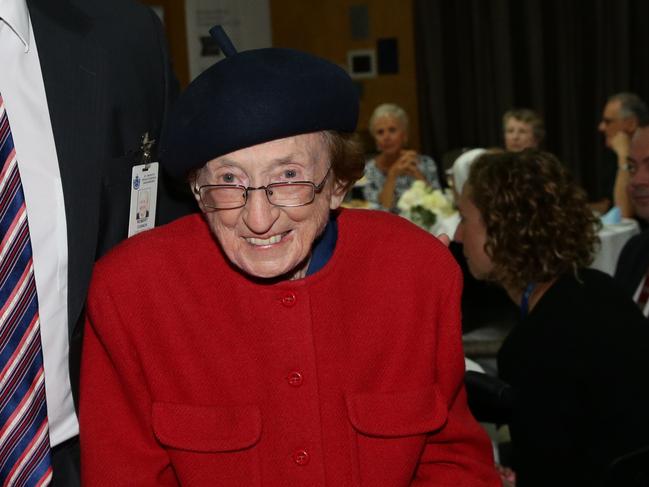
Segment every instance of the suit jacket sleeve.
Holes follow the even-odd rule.
[[[186,181],[174,179],[162,168],[160,175],[158,198],[157,224],[162,225],[197,210],[192,194]],[[178,81],[173,71],[171,61],[169,57],[167,43],[160,20],[153,11],[149,11],[155,30],[159,47],[158,52],[161,53],[164,70],[164,109],[162,115],[161,128],[166,122],[168,113],[178,97],[180,89]],[[159,130],[158,138],[163,131]]]
[[[640,281],[647,271],[647,267],[649,264],[649,252],[646,250],[649,243],[649,233],[645,232],[635,236],[627,242],[619,256],[614,277],[616,281],[628,296],[633,297]]]

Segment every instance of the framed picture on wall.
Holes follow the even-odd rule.
[[[376,63],[376,52],[372,49],[367,49],[363,50],[351,50],[347,52],[348,72],[353,79],[366,78],[371,78],[376,77],[377,72]]]

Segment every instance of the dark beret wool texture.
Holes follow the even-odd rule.
[[[160,160],[170,174],[179,177],[215,158],[237,150],[285,137],[326,130],[354,132],[358,117],[358,91],[346,71],[338,65],[312,55],[292,49],[266,48],[233,54],[210,67],[193,81],[181,95],[171,111],[161,142]]]

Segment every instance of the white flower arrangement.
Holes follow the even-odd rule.
[[[397,207],[400,211],[401,215],[426,230],[430,231],[439,218],[447,217],[454,213],[454,209],[452,199],[439,189],[434,189],[429,186],[423,180],[416,180],[407,191],[404,192],[397,203]]]

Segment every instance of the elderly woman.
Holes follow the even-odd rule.
[[[545,136],[545,131],[543,119],[534,111],[526,108],[508,110],[503,116],[503,132],[506,151],[518,152],[528,148],[539,148]]]
[[[187,175],[202,212],[132,238],[96,265],[87,310],[80,407],[83,479],[87,485],[186,486],[320,486],[497,485],[488,440],[468,411],[464,389],[459,316],[460,275],[444,245],[406,221],[384,212],[337,210],[346,189],[362,174],[363,157],[353,137],[358,111],[357,91],[348,75],[337,65],[298,51],[272,48],[236,53],[220,29],[212,32],[227,57],[196,78],[180,98],[167,127],[162,163],[175,175]]]
[[[473,165],[460,200],[462,219],[455,238],[463,243],[470,271],[476,278],[494,281],[504,287],[511,299],[520,306],[521,319],[506,339],[498,355],[498,374],[514,389],[515,397],[510,426],[517,486],[602,486],[616,458],[649,444],[649,388],[645,386],[649,371],[649,330],[639,310],[614,284],[610,276],[587,268],[596,244],[596,221],[588,207],[585,193],[575,184],[556,158],[548,153],[528,150],[519,153],[485,154]]]
[[[376,108],[370,118],[369,125],[370,131],[376,142],[377,149],[379,153],[376,157],[368,161],[365,168],[366,183],[364,187],[364,196],[366,200],[379,206],[396,212],[396,206],[400,197],[412,184],[416,180],[423,180],[435,189],[440,187],[436,165],[433,159],[429,157],[404,148],[408,139],[408,116],[402,108],[394,104],[382,104]]]

